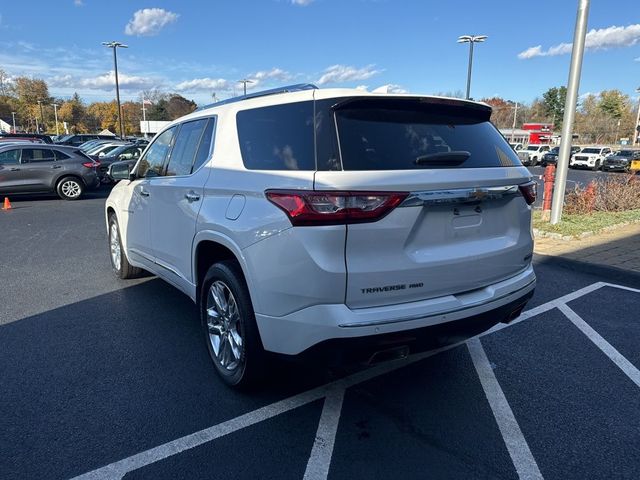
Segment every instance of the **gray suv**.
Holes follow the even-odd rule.
[[[62,198],[68,200],[78,199],[86,189],[98,187],[100,183],[97,172],[98,162],[85,155],[76,148],[72,147],[12,143],[8,143],[0,146],[0,194],[44,193],[55,192]]]

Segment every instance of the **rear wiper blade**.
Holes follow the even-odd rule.
[[[467,151],[451,151],[449,152],[441,152],[423,155],[416,158],[414,162],[417,165],[454,165],[464,163],[471,155],[471,153]]]

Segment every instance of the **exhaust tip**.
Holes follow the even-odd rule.
[[[405,359],[409,354],[410,349],[408,345],[404,345],[383,350],[377,351],[371,355],[366,363],[368,365],[373,365],[389,361]]]

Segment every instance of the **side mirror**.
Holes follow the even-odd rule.
[[[104,152],[100,152],[98,155],[99,158],[101,158],[105,156],[105,153]]]
[[[112,179],[116,181],[121,180],[127,180],[132,179],[132,175],[130,170],[130,166],[128,162],[115,162],[110,166],[109,173]]]

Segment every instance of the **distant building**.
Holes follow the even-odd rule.
[[[515,143],[528,144],[529,142],[530,131],[521,129],[512,129],[500,129],[500,131],[505,138],[506,138],[509,143]]]
[[[154,135],[160,131],[165,127],[171,123],[170,121],[155,121],[148,120],[144,121],[140,121],[140,127],[141,133]]]
[[[553,139],[553,133],[554,125],[551,123],[526,123],[522,125],[522,129],[530,132],[529,137],[528,143],[533,144],[551,144]]]
[[[0,118],[0,132],[7,133],[12,133],[12,126],[7,120]]]

